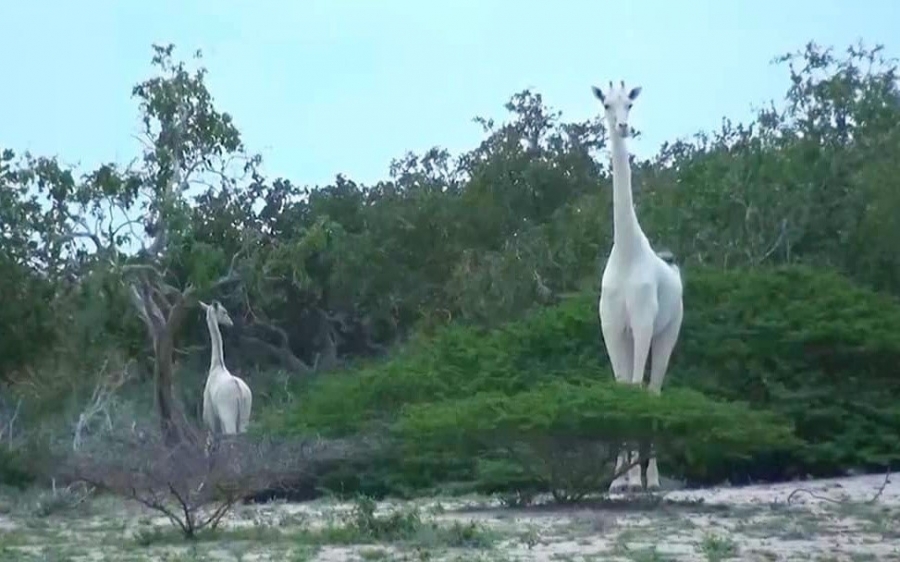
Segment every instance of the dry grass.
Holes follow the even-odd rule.
[[[413,502],[347,503],[325,500],[299,504],[240,505],[224,519],[220,529],[199,534],[195,541],[184,541],[167,520],[139,506],[104,496],[80,503],[60,502],[59,509],[49,511],[36,507],[47,495],[19,495],[0,502],[0,560],[150,560],[189,561],[313,560],[324,561],[353,560],[500,561],[550,560],[689,561],[756,560],[855,561],[900,559],[900,486],[886,485],[876,501],[869,501],[883,484],[883,476],[866,476],[802,484],[813,493],[796,494],[787,502],[797,485],[765,486],[672,492],[661,500],[614,500],[564,508],[550,506],[515,509],[502,508],[498,501],[482,497],[429,499]]]

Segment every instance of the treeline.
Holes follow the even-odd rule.
[[[205,82],[205,71],[176,60],[171,46],[154,48],[155,75],[133,88],[143,114],[145,151],[129,169],[112,163],[85,173],[64,167],[57,159],[4,151],[0,162],[0,377],[7,411],[16,396],[32,401],[31,417],[65,400],[84,399],[98,372],[113,360],[176,381],[176,388],[195,386],[205,367],[207,339],[192,298],[220,299],[236,322],[224,335],[231,369],[263,386],[267,373],[282,370],[297,385],[316,375],[388,355],[411,336],[441,333],[448,326],[492,329],[580,293],[596,294],[600,268],[611,243],[611,183],[603,121],[565,122],[536,92],[519,92],[506,105],[510,117],[501,124],[482,119],[485,139],[471,151],[454,157],[440,147],[393,161],[390,179],[367,187],[339,175],[333,184],[312,189],[263,174],[260,157],[244,146],[235,118],[217,108]],[[675,251],[690,288],[696,271],[738,271],[797,265],[844,275],[858,285],[890,295],[900,294],[900,256],[892,244],[900,228],[900,101],[895,62],[884,57],[881,48],[852,47],[839,52],[812,44],[777,60],[786,67],[785,98],[742,125],[725,120],[720,129],[664,145],[653,159],[633,163],[638,215],[653,244]],[[744,360],[777,370],[772,352],[758,347]],[[283,398],[277,391],[260,390],[259,416]],[[775,293],[747,296],[761,312],[779,300]],[[734,357],[725,354],[702,365],[703,370],[727,370]],[[887,321],[871,332],[885,339],[895,326]],[[671,378],[674,386],[685,369],[701,368],[678,362]],[[597,357],[605,356],[597,331],[591,336]],[[150,343],[171,340],[172,349],[161,351]],[[689,312],[701,296],[694,291],[685,304]],[[722,283],[716,289],[728,295],[734,288]],[[169,372],[158,372],[170,360]]]

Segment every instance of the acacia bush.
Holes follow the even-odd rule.
[[[733,442],[738,453],[759,439],[753,455],[731,455],[727,447],[672,446],[660,451],[661,471],[693,483],[788,478],[800,474],[835,475],[851,467],[883,467],[900,455],[897,405],[900,392],[896,371],[900,356],[900,304],[894,298],[857,286],[839,274],[798,266],[740,270],[695,267],[686,270],[686,319],[663,392],[672,402],[599,401],[580,409],[576,404],[560,405],[561,395],[529,394],[545,388],[573,388],[613,380],[597,323],[594,294],[585,293],[491,330],[452,325],[429,338],[415,340],[389,359],[315,381],[306,386],[302,407],[270,411],[262,416],[257,430],[288,435],[312,432],[337,436],[380,430],[409,416],[462,427],[477,417],[474,408],[494,404],[483,397],[532,405],[533,423],[541,423],[542,400],[578,414],[578,423],[588,424],[592,416],[603,416],[605,430],[612,431],[612,420],[629,420],[626,433],[640,431],[642,420],[678,422],[704,436],[703,419],[722,414],[724,427],[749,429]],[[381,477],[415,487],[456,479],[475,479],[474,467],[448,451],[417,454],[410,449],[403,463],[380,465]],[[744,406],[721,406],[740,400],[761,415],[780,415],[793,425],[797,446],[786,449],[764,431],[753,433],[739,416],[749,416]],[[585,438],[581,425],[574,429],[556,432],[557,439]],[[676,393],[690,389],[716,401],[702,402]],[[446,421],[462,406],[459,423]],[[572,387],[545,387],[552,382]],[[478,423],[498,423],[491,417]]]
[[[789,416],[805,444],[785,457],[764,458],[732,467],[705,467],[705,476],[698,465],[690,476],[705,481],[727,477],[739,480],[749,478],[779,479],[808,474],[823,476],[839,475],[848,468],[881,469],[900,459],[900,302],[896,298],[858,286],[840,274],[798,266],[720,272],[699,270],[687,272],[685,304],[687,310],[682,336],[673,360],[676,365],[666,388],[690,387],[714,398],[746,400],[752,405]]]
[[[568,377],[583,380],[612,376],[608,366],[599,361],[597,320],[583,313],[579,299],[573,299],[559,306],[534,313],[522,320],[490,329],[461,325],[454,325],[441,330],[433,337],[418,337],[384,361],[373,361],[358,368],[318,379],[306,386],[302,407],[274,408],[261,416],[258,431],[290,434],[295,432],[314,431],[331,436],[342,436],[363,430],[374,423],[393,421],[402,406],[465,397],[484,391],[516,392],[528,389],[538,382],[552,380],[554,372],[563,372]]]
[[[422,455],[438,450],[455,450],[460,456],[506,462],[519,474],[504,484],[495,481],[495,489],[520,492],[516,484],[525,484],[525,492],[532,491],[535,483],[543,490],[549,490],[558,501],[578,500],[590,493],[605,491],[616,476],[629,467],[614,471],[619,445],[653,442],[659,456],[726,460],[748,457],[760,452],[782,451],[798,445],[789,423],[770,412],[750,410],[746,405],[734,402],[715,402],[694,391],[678,389],[657,397],[637,387],[617,384],[609,379],[588,383],[571,383],[561,373],[554,373],[554,380],[511,395],[498,392],[484,392],[468,398],[406,407],[395,427],[407,451]]]

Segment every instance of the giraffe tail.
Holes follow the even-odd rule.
[[[677,259],[673,252],[666,249],[664,249],[656,252],[657,256],[663,260],[666,263],[670,265],[677,265]]]
[[[678,263],[677,258],[673,252],[664,248],[663,250],[657,251],[656,255],[661,259],[674,270],[680,273],[680,269]]]

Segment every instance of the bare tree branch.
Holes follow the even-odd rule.
[[[767,259],[781,246],[787,234],[788,228],[788,223],[787,219],[782,219],[778,234],[775,240],[765,253],[754,261],[757,266]]]
[[[301,442],[254,441],[244,436],[216,440],[209,448],[203,439],[188,440],[174,447],[157,440],[139,444],[132,439],[113,439],[75,453],[67,465],[67,470],[75,481],[83,481],[103,490],[134,500],[162,514],[189,539],[205,528],[215,528],[236,503],[262,490],[277,487],[308,472],[311,461]],[[185,428],[186,433],[198,428]]]
[[[22,404],[22,399],[20,398],[17,403],[13,413],[10,417],[8,422],[4,425],[0,423],[0,441],[2,443],[4,431],[7,433],[7,442],[8,450],[13,450],[15,440],[14,429],[15,421],[17,420]]]
[[[75,425],[72,447],[75,452],[82,446],[85,431],[95,417],[102,414],[106,420],[108,431],[113,429],[109,409],[114,398],[115,392],[123,386],[131,378],[130,361],[120,369],[115,369],[107,372],[109,362],[108,358],[102,365],[91,397],[87,405],[79,415]]]

